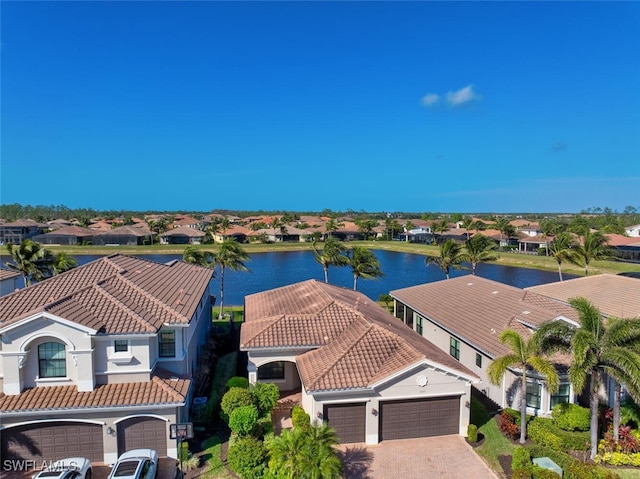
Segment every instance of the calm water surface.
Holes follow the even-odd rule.
[[[249,272],[239,272],[227,270],[225,274],[225,305],[243,305],[244,296],[309,279],[324,281],[323,269],[315,260],[311,251],[296,251],[294,252],[270,252],[250,254],[250,260],[246,262]],[[445,279],[444,272],[435,265],[425,266],[425,257],[415,254],[374,250],[380,262],[384,276],[376,280],[358,279],[358,290],[375,300],[381,295],[393,290]],[[476,275],[521,288],[559,281],[558,272],[545,271],[492,264],[478,264]],[[329,267],[329,280],[330,284],[353,288],[353,277],[349,268]],[[181,259],[181,255],[141,255],[142,258],[163,263],[176,259]],[[220,285],[217,272],[211,286],[211,293],[219,297]],[[101,256],[77,256],[78,264],[85,264]],[[472,274],[467,270],[453,270],[451,277]],[[563,274],[568,279],[575,276]]]

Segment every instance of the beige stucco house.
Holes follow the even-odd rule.
[[[92,262],[0,298],[0,435],[3,457],[42,461],[77,456],[86,457],[95,462],[114,463],[121,452],[140,447],[154,448],[162,456],[176,457],[176,442],[169,439],[169,424],[188,420],[192,377],[211,322],[211,304],[209,289],[212,270],[176,261],[162,264],[123,255],[113,255]]]
[[[453,434],[466,435],[469,421],[471,385],[480,380],[476,374],[403,324],[376,303],[358,292],[312,280],[247,296],[245,300],[245,322],[242,326],[240,350],[248,352],[248,373],[250,384],[257,381],[274,382],[283,391],[301,391],[301,404],[313,420],[323,420],[336,430],[342,443],[360,443],[375,444],[383,440]]]

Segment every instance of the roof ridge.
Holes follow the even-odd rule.
[[[151,378],[152,381],[164,390],[174,398],[178,400],[185,399],[178,391],[167,384],[164,379],[154,374]],[[176,377],[179,379],[185,379],[183,378],[179,378],[177,374]]]
[[[186,322],[189,322],[189,318],[188,318],[157,298],[153,295],[142,288],[136,284],[131,280],[121,275],[118,276],[118,280],[121,280],[147,298],[152,302],[164,310],[168,312],[172,315],[182,319]]]
[[[106,290],[102,285],[107,280],[98,282],[95,286],[96,291],[114,303],[118,307],[123,310],[133,318],[137,322],[141,324],[147,328],[154,327],[136,312],[130,308],[125,304],[113,295]]]

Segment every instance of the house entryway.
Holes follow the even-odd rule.
[[[301,390],[296,390],[292,391],[280,391],[280,398],[272,414],[272,420],[275,434],[279,435],[283,429],[290,429],[293,427],[291,417],[291,411],[295,405],[301,405]]]

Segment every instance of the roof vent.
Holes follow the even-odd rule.
[[[497,331],[493,328],[490,329],[491,334],[495,334],[496,332]]]
[[[530,313],[530,312],[526,310],[521,313],[525,315],[531,314]]]
[[[498,291],[492,291],[491,295],[492,294],[495,294],[493,295],[498,294]]]
[[[470,282],[466,284],[468,285],[466,286],[469,286],[474,285],[472,284],[474,283]]]

